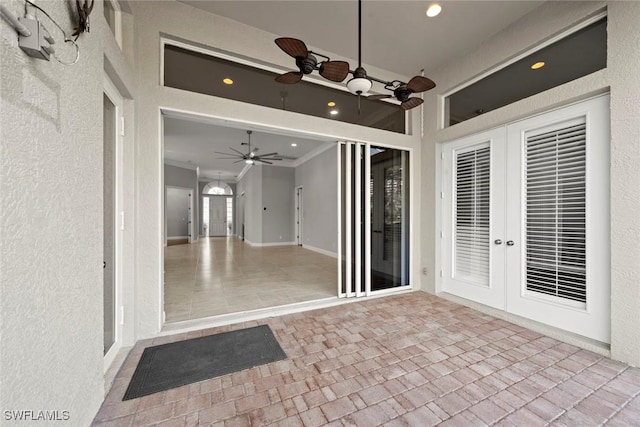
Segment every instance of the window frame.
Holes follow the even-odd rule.
[[[547,39],[529,48],[473,77],[455,86],[449,90],[438,95],[438,108],[437,129],[441,130],[449,128],[449,98],[456,93],[513,64],[528,56],[569,36],[588,26],[608,17],[607,9],[605,9],[591,16]],[[514,103],[511,103],[498,108],[498,110]]]
[[[106,7],[106,3],[110,4],[114,11],[114,28],[112,29],[109,24],[105,16],[105,20],[107,23],[107,27],[114,31],[113,32],[116,43],[122,51],[122,10],[117,0],[105,0],[104,3],[103,8]],[[104,16],[104,10],[103,13]]]
[[[165,35],[161,35],[160,40],[160,63],[159,84],[163,87],[169,87],[165,85],[165,47],[168,45],[173,46],[198,53],[233,62],[243,65],[256,68],[273,73],[280,74],[291,71],[291,69],[274,65],[269,63],[231,53],[223,50],[181,41],[175,40]],[[320,77],[314,74],[305,75],[306,82],[323,86],[349,93],[346,84],[331,81]],[[402,135],[410,135],[411,124],[410,115],[405,110],[404,115],[404,133],[399,133]],[[394,98],[380,100],[391,104],[400,105],[400,102]],[[342,122],[356,126],[361,126],[356,124],[347,122]],[[258,104],[251,104],[265,108],[269,108]]]

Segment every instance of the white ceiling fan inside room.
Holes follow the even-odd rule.
[[[247,152],[244,153],[231,147],[228,148],[234,153],[215,152],[215,153],[227,157],[217,157],[222,160],[235,160],[235,163],[239,163],[243,161],[247,164],[273,164],[273,161],[280,161],[284,160],[284,156],[279,156],[278,152],[274,152],[262,154],[258,154],[259,148],[255,146],[252,150],[251,139],[252,130],[247,130],[248,140],[249,141],[241,143],[241,146],[247,146]]]

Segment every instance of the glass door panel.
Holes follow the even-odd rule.
[[[379,290],[409,285],[409,172],[408,151],[372,146],[370,150],[371,172],[369,180],[371,207],[371,291]]]

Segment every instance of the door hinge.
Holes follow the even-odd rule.
[[[440,195],[441,199],[444,199],[444,192],[441,192]]]
[[[441,159],[445,160],[444,159],[445,157],[445,153],[443,152],[441,152]]]
[[[125,314],[124,313],[124,306],[121,306],[120,309],[120,325],[124,325]]]
[[[121,121],[120,126],[120,136],[124,137],[125,135],[125,120],[124,116],[121,116],[120,121]]]
[[[120,228],[121,230],[125,230],[125,215],[124,211],[121,211],[120,214]]]
[[[440,270],[440,277],[443,277],[444,275],[443,270]]]
[[[443,238],[444,236],[443,232],[441,230],[440,234],[440,238]]]

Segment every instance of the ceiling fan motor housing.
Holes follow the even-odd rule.
[[[406,85],[401,85],[401,86],[394,90],[394,95],[399,101],[404,102],[408,100],[410,95],[414,92],[409,89],[408,89]]]
[[[309,54],[306,58],[298,57],[296,59],[296,64],[304,75],[310,74],[316,69],[317,63],[317,59],[313,55]]]

